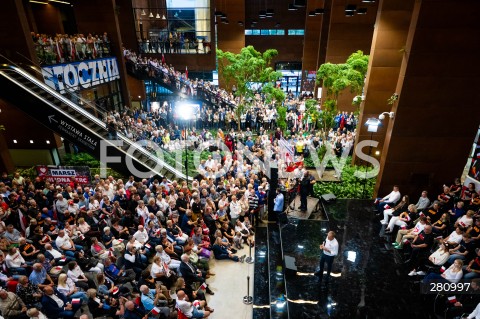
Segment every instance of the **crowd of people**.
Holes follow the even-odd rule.
[[[67,35],[69,34],[58,34],[54,35],[38,34],[32,32],[31,35],[37,57],[38,57],[41,65],[48,64],[65,63],[93,59],[110,56],[111,52],[110,47],[110,41],[107,32],[105,32],[101,35],[93,34],[89,33],[86,37],[84,34]]]
[[[210,43],[206,39],[186,36],[184,32],[174,32],[160,32],[159,36],[146,39],[139,39],[138,41],[140,52],[144,54],[152,53],[156,54],[157,53],[163,54],[164,53],[192,53],[194,52],[198,54],[209,53],[211,52]]]
[[[56,185],[38,178],[31,180],[16,173],[11,179],[5,172],[0,179],[0,286],[0,311],[5,319],[36,317],[45,318],[75,318],[77,310],[88,311],[96,317],[103,315],[115,318],[133,318],[156,317],[151,313],[160,312],[160,318],[176,318],[177,312],[181,312],[188,318],[207,318],[214,310],[209,307],[205,294],[214,294],[207,282],[212,274],[209,264],[212,258],[238,263],[244,262],[245,255],[238,256],[237,251],[247,245],[254,245],[254,229],[265,209],[268,182],[259,180],[254,174],[250,175],[246,187],[230,182],[216,183],[211,179],[194,180],[189,188],[187,184],[154,179],[136,181],[132,175],[128,180],[100,179],[97,175],[90,185],[78,184],[73,176],[69,184]]]
[[[452,303],[448,300],[442,300],[442,304],[437,307],[444,312],[446,318],[454,318],[466,313],[472,312],[480,301],[477,296],[480,291],[480,194],[474,182],[470,183],[465,188],[458,177],[452,184],[444,185],[442,190],[432,198],[426,191],[422,192],[417,202],[411,202],[409,195],[402,195],[398,186],[394,186],[392,192],[385,197],[376,199],[375,206],[384,231],[382,235],[388,239],[396,238],[392,244],[395,249],[401,252],[408,270],[408,276],[416,278],[420,277],[425,285],[431,282],[440,283],[450,283],[454,284],[464,280],[472,283],[476,293],[462,296]]]

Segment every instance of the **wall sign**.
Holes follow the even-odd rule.
[[[36,168],[39,177],[46,181],[57,184],[67,184],[71,182],[71,177],[75,177],[76,183],[83,184],[89,184],[90,180],[90,168],[86,166],[53,166],[37,165]]]
[[[42,67],[42,74],[47,85],[63,94],[66,91],[76,91],[88,88],[115,80],[120,79],[117,61],[115,57],[111,57],[107,58],[77,62],[66,64],[59,64],[52,66],[48,66]]]

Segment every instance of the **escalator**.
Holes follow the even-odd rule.
[[[37,78],[18,66],[3,64],[0,67],[0,97],[7,101],[64,138],[101,161],[105,161],[109,167],[127,176],[132,175],[139,177],[146,177],[154,175],[165,177],[170,180],[185,181],[186,176],[143,147],[141,143],[135,143],[122,134],[117,133],[117,140],[109,140],[106,124],[90,113],[84,108],[74,103],[62,95],[53,90]],[[107,117],[100,109],[93,110],[103,118]]]

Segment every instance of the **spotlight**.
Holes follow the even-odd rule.
[[[32,144],[35,142],[32,140],[29,141],[31,145]]]
[[[50,141],[48,140],[46,140],[46,144],[50,144]]]
[[[13,142],[15,144],[17,144],[17,140],[14,139]]]

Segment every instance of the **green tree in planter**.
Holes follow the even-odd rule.
[[[278,116],[277,121],[277,126],[280,127],[282,131],[286,130],[287,126],[286,118],[287,108],[288,107],[283,106],[279,106],[277,109]]]
[[[240,116],[246,112],[251,106],[250,102],[254,99],[256,91],[252,89],[251,84],[256,83],[261,83],[260,89],[264,97],[267,104],[272,103],[277,105],[285,100],[285,95],[283,91],[275,86],[275,81],[281,77],[281,73],[276,71],[270,66],[273,58],[278,54],[278,50],[270,49],[262,53],[255,50],[253,46],[249,46],[242,49],[239,54],[224,51],[217,49],[217,53],[219,73],[220,78],[226,83],[227,87],[234,84],[236,88],[235,96],[239,98],[238,104],[235,113],[237,118],[238,128],[240,131]]]
[[[317,84],[322,86],[324,93],[324,98],[320,115],[319,121],[322,128],[327,131],[334,125],[334,118],[337,112],[337,105],[339,96],[345,89],[349,88],[352,93],[360,94],[363,88],[365,76],[368,69],[368,64],[369,56],[364,54],[359,50],[349,56],[346,62],[340,64],[326,63],[322,64],[317,72]],[[356,101],[351,104],[355,105]]]

